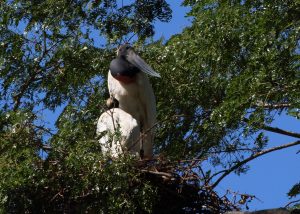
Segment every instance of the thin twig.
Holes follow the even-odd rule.
[[[297,133],[284,130],[276,127],[272,127],[267,125],[260,125],[258,124],[257,126],[262,129],[266,131],[269,131],[274,133],[281,134],[292,137],[299,138],[300,138],[300,133]],[[244,119],[245,122],[249,122],[249,119],[245,118]]]
[[[129,150],[135,146],[136,144],[140,142],[140,140],[144,139],[144,138],[147,134],[149,132],[153,129],[158,125],[161,123],[165,122],[165,121],[177,119],[179,117],[189,117],[186,115],[181,114],[183,115],[175,115],[169,118],[167,118],[163,120],[157,122],[151,127],[144,131],[139,137],[128,149]]]
[[[59,191],[58,193],[54,195],[50,201],[51,202],[58,196],[59,196],[63,197],[62,192],[63,191]]]
[[[274,104],[262,103],[258,103],[253,106],[251,107],[261,107],[269,109],[279,109],[291,107],[291,104],[289,103],[280,103]]]
[[[224,178],[232,172],[236,170],[243,165],[261,156],[271,152],[283,149],[294,146],[299,145],[300,145],[300,140],[298,141],[297,141],[279,146],[264,150],[253,155],[249,157],[238,163],[232,167],[224,171],[224,173],[211,185],[212,189],[216,187]],[[210,180],[213,178],[211,177],[209,180]]]
[[[296,200],[290,202],[284,206],[286,208],[290,206],[290,205],[295,203],[300,202],[300,199]]]

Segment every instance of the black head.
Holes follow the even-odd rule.
[[[119,57],[123,57],[127,58],[125,57],[130,53],[128,52],[133,51],[133,48],[127,43],[124,44],[120,46],[119,47],[117,51],[117,56]]]
[[[117,53],[117,58],[124,60],[128,63],[133,67],[137,68],[139,70],[152,76],[160,77],[160,74],[154,71],[139,55],[135,53],[134,49],[127,43],[125,43],[118,48]],[[118,64],[120,62],[119,60]]]

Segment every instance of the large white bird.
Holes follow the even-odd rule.
[[[117,56],[110,64],[110,70],[108,74],[108,87],[110,96],[116,98],[119,102],[119,108],[130,114],[134,118],[137,120],[141,129],[141,149],[142,157],[151,158],[153,154],[154,126],[156,122],[156,105],[154,93],[152,87],[146,74],[157,77],[161,76],[156,72],[139,56],[135,52],[129,44],[125,44],[118,47]]]
[[[97,128],[97,134],[101,136],[100,140],[101,148],[104,155],[108,155],[112,157],[117,157],[121,154],[128,151],[132,154],[139,156],[140,149],[140,145],[136,143],[139,139],[140,135],[140,128],[138,122],[131,115],[119,108],[118,109],[118,104],[116,100],[109,99],[107,103],[109,103],[108,106],[110,109],[101,114],[100,118],[98,119]]]

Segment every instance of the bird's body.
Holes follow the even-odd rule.
[[[151,157],[152,155],[154,135],[153,127],[156,122],[156,107],[154,94],[150,83],[147,77],[144,73],[137,73],[134,82],[130,83],[123,83],[115,79],[109,72],[108,77],[108,86],[110,95],[115,98],[119,101],[119,108],[130,114],[134,118],[139,122],[139,126],[143,129],[144,136],[140,139],[144,142],[140,142],[140,144],[143,144],[143,148],[145,157]]]
[[[154,130],[153,128],[156,122],[156,105],[154,93],[146,73],[153,76],[159,77],[161,76],[157,73],[138,56],[129,45],[125,44],[118,49],[118,57],[112,61],[110,65],[110,69],[108,75],[108,87],[110,95],[119,101],[119,108],[130,114],[134,118],[136,119],[139,125],[141,134],[142,135],[140,144],[144,152],[144,156],[148,158],[152,158],[153,150]]]
[[[102,136],[99,141],[101,145],[102,151],[105,155],[109,155],[113,157],[117,157],[125,151],[129,151],[134,154],[138,155],[140,151],[140,144],[136,143],[139,139],[140,135],[140,128],[138,123],[136,119],[135,119],[129,114],[121,109],[117,108],[113,108],[108,110],[101,115],[98,121],[97,126],[97,134]]]

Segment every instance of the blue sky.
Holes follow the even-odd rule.
[[[249,163],[250,169],[246,174],[239,176],[232,174],[225,178],[216,189],[220,194],[225,193],[228,189],[235,192],[251,194],[256,196],[259,200],[254,200],[249,205],[250,210],[266,209],[269,208],[283,207],[290,201],[287,195],[287,193],[294,184],[300,181],[300,169],[300,155],[296,153],[300,150],[300,146],[297,146],[283,150],[277,151],[258,158]],[[167,39],[172,35],[180,32],[191,23],[185,15],[190,9],[179,6],[181,1],[169,0],[173,11],[173,19],[168,23],[156,23],[156,40],[162,36]],[[296,119],[287,115],[283,112],[280,116],[278,115],[272,125],[283,129],[300,133],[300,129],[299,120]],[[277,134],[266,132],[270,140],[268,145],[271,147],[280,145],[292,142],[296,140],[295,138],[287,137]]]

